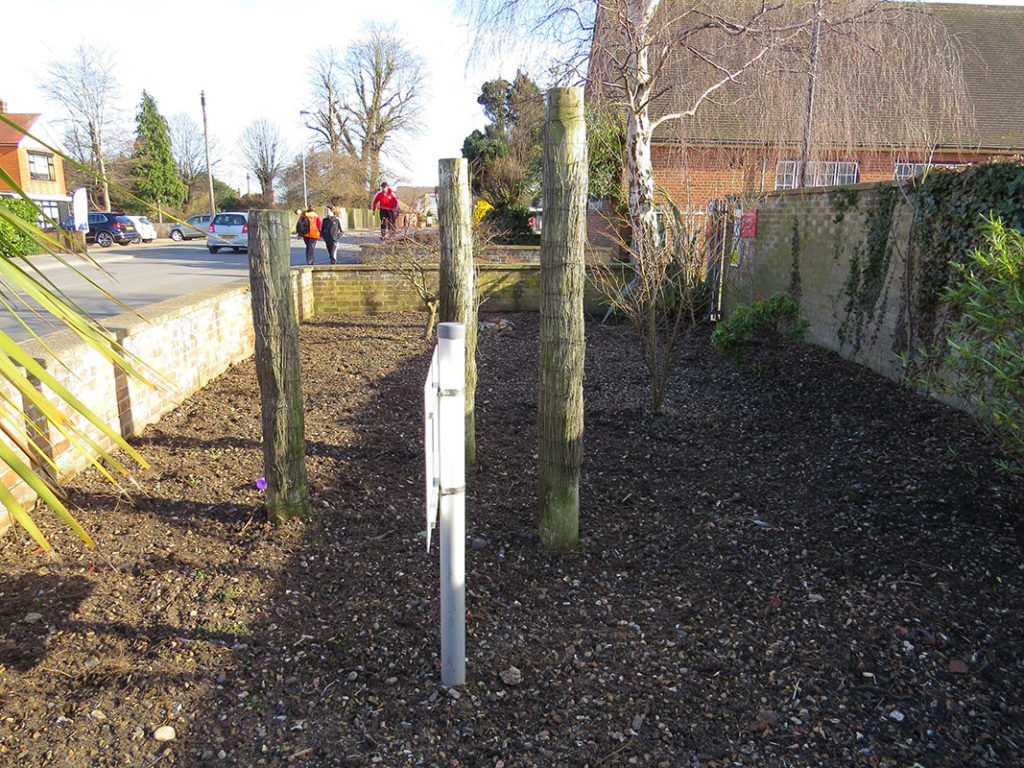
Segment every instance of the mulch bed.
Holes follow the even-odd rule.
[[[22,534],[0,539],[0,766],[170,766],[625,766],[1011,766],[1024,761],[1024,624],[1022,620],[1022,483],[994,471],[996,451],[965,416],[809,345],[751,349],[741,365],[716,357],[703,331],[685,340],[663,416],[648,414],[646,377],[628,327],[589,325],[580,547],[568,554],[547,553],[537,541],[535,509],[538,316],[509,313],[512,328],[480,335],[476,463],[467,476],[467,685],[449,691],[440,685],[437,544],[427,555],[422,530],[421,397],[429,353],[419,314],[321,317],[301,328],[309,472],[315,520],[271,529],[254,482],[262,473],[257,385],[252,362],[236,366],[135,440],[152,464],[121,492],[87,472],[69,487],[70,502],[101,547],[89,552],[40,512],[61,559],[39,554]],[[153,738],[163,725],[174,728],[174,739]]]

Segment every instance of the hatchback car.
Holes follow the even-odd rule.
[[[195,239],[206,236],[211,217],[209,214],[197,214],[187,218],[184,223],[174,223],[169,230],[169,235],[172,240],[179,242],[185,240]]]
[[[217,253],[222,247],[229,247],[237,251],[247,251],[248,245],[247,212],[224,212],[216,215],[208,226],[207,246],[210,253]]]
[[[142,238],[130,219],[121,212],[107,212],[91,211],[88,215],[88,229],[86,233],[86,243],[95,243],[104,248],[109,247],[116,242],[124,247]],[[62,230],[74,231],[74,224],[73,217],[67,217],[61,223]]]
[[[151,242],[156,239],[157,235],[155,227],[152,224],[145,216],[137,216],[131,215],[127,217],[134,223],[142,242],[147,243]]]

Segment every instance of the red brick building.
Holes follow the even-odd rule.
[[[0,166],[41,209],[54,220],[58,220],[70,214],[71,199],[66,190],[63,159],[40,141],[26,135],[26,132],[37,136],[48,144],[54,146],[53,140],[41,120],[41,115],[34,113],[7,113],[4,102],[0,100],[0,113],[22,130],[18,130],[0,120]],[[0,195],[15,195],[9,186],[0,178]]]
[[[855,54],[848,36],[821,37],[818,65],[847,70],[834,80],[833,93],[824,94],[824,85],[810,86],[809,71],[790,71],[766,87],[748,82],[728,85],[701,106],[694,116],[663,124],[655,133],[651,151],[656,183],[683,210],[700,216],[711,201],[730,195],[752,195],[801,185],[806,186],[827,186],[910,178],[930,166],[955,166],[1020,155],[1024,147],[1024,7],[891,2],[891,26],[878,25],[893,61],[901,62],[908,47],[934,46],[937,53],[919,57],[920,68],[906,67],[900,80],[885,84],[875,70],[883,67],[869,58],[852,65]],[[685,78],[670,68],[661,73],[660,93],[651,106],[652,118],[672,112],[704,86],[698,80],[703,50],[688,37],[685,45],[695,53],[672,64],[679,70],[692,65]],[[591,90],[595,81],[612,82],[606,70],[608,54],[595,44],[591,66]],[[808,98],[809,86],[822,90],[819,100],[827,103],[809,139],[813,101]],[[905,100],[911,107],[896,104],[899,92],[922,94]],[[740,43],[732,42],[733,48],[719,48],[714,55],[727,58]],[[812,38],[809,30],[794,48],[801,52]],[[675,2],[663,0],[660,12],[672,14]],[[687,89],[689,94],[672,93],[672,88]],[[862,87],[854,100],[850,93]]]

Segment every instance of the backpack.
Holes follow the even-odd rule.
[[[304,213],[299,218],[296,231],[298,235],[303,236],[308,235],[310,228],[310,224],[308,219]]]

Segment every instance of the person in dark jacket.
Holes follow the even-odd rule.
[[[341,238],[344,233],[343,225],[340,218],[336,214],[332,205],[325,206],[325,212],[322,222],[321,235],[328,252],[330,264],[337,264],[337,252]]]

